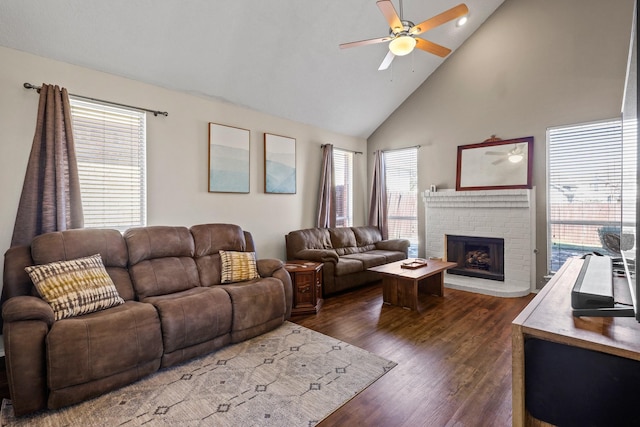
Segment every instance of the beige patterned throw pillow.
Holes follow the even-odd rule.
[[[224,251],[222,249],[219,253],[221,258],[221,283],[230,283],[254,279],[260,277],[257,270],[256,261],[254,252],[242,252]]]
[[[50,304],[55,314],[56,320],[90,313],[118,305],[123,304],[124,300],[120,297],[114,284],[104,267],[101,256],[97,254],[89,257],[40,265],[26,267],[25,269],[31,278],[38,292],[43,299]]]

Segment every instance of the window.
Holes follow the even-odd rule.
[[[146,116],[144,112],[71,98],[71,114],[83,205],[85,228],[113,228],[123,231],[130,227],[146,225],[146,158],[145,154],[146,138]]]
[[[415,258],[418,254],[418,248],[417,185],[417,147],[412,148],[384,151],[385,176],[387,195],[387,213],[389,238],[407,239],[410,241],[409,256]]]
[[[551,128],[547,132],[548,187],[547,189],[549,258],[548,263],[550,272],[556,272],[568,257],[585,254],[594,251],[610,255],[616,255],[607,249],[604,238],[607,233],[619,234],[621,222],[621,181],[622,165],[621,124],[620,120],[612,120]]]
[[[353,226],[353,152],[333,148],[334,173],[336,196],[336,226],[339,227]]]

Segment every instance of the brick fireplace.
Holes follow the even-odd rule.
[[[535,260],[534,256],[535,234],[535,197],[534,190],[489,190],[487,191],[454,191],[424,192],[426,243],[426,256],[447,259],[458,263],[463,272],[457,271],[445,274],[445,287],[504,297],[514,297],[526,295],[535,288]],[[452,243],[451,235],[467,238],[467,244],[459,244],[455,236]],[[494,267],[497,262],[503,265],[489,275],[482,273]],[[497,245],[498,242],[503,246],[499,250]]]

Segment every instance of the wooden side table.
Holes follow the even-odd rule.
[[[287,261],[284,266],[291,276],[293,288],[293,300],[292,315],[315,314],[320,310],[322,303],[322,271],[323,263],[300,260],[294,260],[292,261]]]

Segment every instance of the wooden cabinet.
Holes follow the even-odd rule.
[[[533,358],[540,360],[542,345],[534,340],[542,341],[547,349],[553,349],[553,366],[549,365],[549,369],[567,365],[571,368],[561,372],[563,377],[575,377],[570,380],[558,378],[558,382],[564,384],[575,384],[577,379],[587,377],[589,384],[588,391],[597,390],[588,397],[596,402],[583,400],[573,394],[564,399],[556,399],[560,406],[564,406],[562,413],[571,416],[570,410],[585,413],[577,409],[585,405],[596,412],[602,405],[608,419],[629,414],[633,416],[636,410],[629,407],[612,410],[612,402],[619,402],[630,396],[637,403],[640,393],[636,386],[632,392],[624,390],[622,383],[626,376],[630,378],[640,369],[640,324],[632,317],[573,317],[571,307],[571,291],[585,261],[578,258],[570,258],[512,323],[512,426],[534,426],[549,425],[535,418],[525,405],[527,385],[533,386],[541,384],[543,379],[526,371],[537,366]],[[617,300],[623,303],[632,301],[623,279],[614,278],[614,290]],[[617,376],[615,369],[625,359],[639,362],[637,366]],[[604,368],[613,379],[609,382],[597,382],[596,368]],[[612,422],[604,424],[594,421],[592,425],[639,425],[635,423]],[[581,370],[574,367],[581,361],[590,364],[588,369]],[[534,343],[536,351],[530,351]],[[555,386],[548,390],[559,388]]]
[[[319,311],[322,304],[322,270],[323,264],[309,261],[286,261],[285,268],[291,276],[293,288],[293,300],[292,315],[314,314]]]

